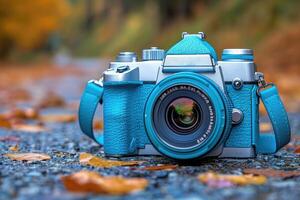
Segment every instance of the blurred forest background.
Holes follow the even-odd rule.
[[[265,72],[269,80],[276,81],[284,95],[284,99],[289,102],[291,108],[299,107],[300,97],[299,77],[300,71],[299,65],[300,61],[300,0],[294,0],[157,0],[30,0],[26,1],[18,0],[0,0],[0,67],[11,66],[35,63],[51,63],[55,57],[62,55],[74,58],[112,58],[121,50],[135,51],[140,54],[141,49],[154,46],[166,49],[181,38],[181,32],[187,31],[191,33],[201,31],[206,33],[209,41],[215,48],[220,55],[223,48],[253,48],[258,69]]]

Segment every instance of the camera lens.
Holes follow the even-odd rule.
[[[176,99],[172,102],[171,102],[167,109],[166,115],[168,126],[175,132],[181,134],[187,134],[194,130],[199,124],[199,123],[201,119],[200,110],[199,106],[193,99],[185,97],[180,98]]]
[[[213,129],[215,121],[215,112],[213,104],[207,94],[206,94],[198,88],[190,85],[175,85],[165,90],[159,95],[157,100],[156,100],[153,112],[153,123],[156,130],[156,133],[159,138],[168,145],[178,149],[185,149],[192,148],[201,144],[209,137]]]
[[[202,157],[206,155],[210,156],[219,154],[221,148],[229,134],[231,129],[232,117],[232,104],[222,89],[212,80],[207,77],[197,73],[191,72],[180,72],[171,75],[165,78],[157,84],[151,92],[146,103],[144,113],[144,121],[147,135],[154,148],[163,155],[177,159],[192,159]]]

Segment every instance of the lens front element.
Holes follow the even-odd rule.
[[[184,97],[176,99],[172,102],[171,102],[167,109],[166,116],[167,120],[166,120],[169,126],[173,131],[178,133],[181,134],[187,134],[194,130],[199,124],[201,117],[201,113],[199,105],[192,99],[187,97]]]

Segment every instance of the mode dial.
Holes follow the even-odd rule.
[[[144,49],[142,52],[142,57],[143,61],[154,60],[162,60],[164,59],[165,51],[162,49],[160,49],[156,47],[152,47],[149,49]]]

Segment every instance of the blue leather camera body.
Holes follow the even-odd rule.
[[[121,52],[103,74],[103,80],[89,82],[82,97],[79,113],[80,126],[83,132],[99,143],[104,145],[104,151],[107,156],[152,155],[164,155],[176,159],[190,159],[208,157],[232,157],[241,158],[254,157],[258,153],[273,153],[289,142],[290,138],[290,130],[288,118],[275,86],[265,82],[262,73],[256,72],[256,68],[253,58],[253,51],[249,49],[224,49],[221,60],[217,60],[217,55],[214,49],[205,39],[204,33],[194,34],[183,33],[183,38],[166,52],[164,50],[153,47],[142,51],[142,60],[138,61],[135,52]],[[274,129],[274,133],[264,134],[259,133],[259,107],[260,97],[266,107]],[[92,123],[94,113],[99,102],[103,104],[104,133],[98,137],[93,134]]]

